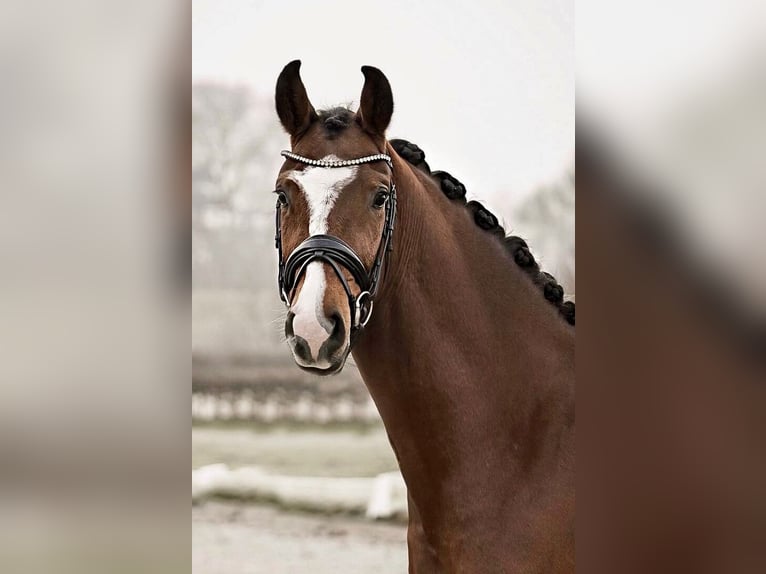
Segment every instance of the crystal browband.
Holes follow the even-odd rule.
[[[393,169],[391,157],[385,154],[377,154],[351,159],[330,161],[332,160],[319,160],[305,157],[286,150],[281,151],[282,156],[311,166],[331,168],[345,167],[380,161],[384,161]]]

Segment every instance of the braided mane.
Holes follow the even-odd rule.
[[[552,275],[541,270],[523,238],[511,235],[508,236],[496,217],[479,202],[474,200],[466,202],[466,188],[462,183],[445,171],[432,171],[425,160],[425,154],[417,145],[402,139],[395,139],[389,141],[397,153],[410,164],[434,178],[439,184],[442,191],[449,199],[462,202],[473,213],[474,221],[479,227],[491,233],[500,239],[515,262],[532,280],[542,290],[544,298],[555,306],[569,324],[575,325],[575,303],[563,299],[563,289]]]

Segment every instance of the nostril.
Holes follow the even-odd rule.
[[[306,340],[301,337],[295,336],[293,342],[293,346],[295,354],[303,361],[308,363],[312,361],[312,358],[310,348]]]
[[[295,315],[292,311],[288,311],[285,323],[285,334],[288,338],[294,336],[294,329],[293,324]]]
[[[342,318],[339,313],[335,312],[329,318],[331,326],[331,330],[330,339],[336,339],[344,334],[343,332],[343,323]]]
[[[321,347],[319,356],[326,360],[331,360],[335,353],[344,346],[345,342],[346,329],[342,318],[339,313],[334,313],[328,317],[328,321],[332,326],[332,331],[329,337]]]

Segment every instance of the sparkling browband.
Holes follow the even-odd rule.
[[[331,168],[344,167],[379,161],[386,161],[389,166],[393,168],[391,157],[385,154],[376,154],[353,159],[332,161],[328,160],[318,160],[304,157],[286,150],[281,151],[282,156],[302,163],[318,167],[324,167]]]

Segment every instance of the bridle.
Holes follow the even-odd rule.
[[[276,232],[275,241],[279,259],[278,285],[281,299],[289,308],[295,287],[311,262],[320,261],[327,263],[338,277],[348,297],[351,319],[351,345],[355,342],[358,335],[369,322],[372,315],[374,298],[377,294],[382,266],[388,253],[392,248],[392,237],[396,215],[396,187],[392,179],[385,208],[385,222],[375,259],[369,271],[351,246],[341,239],[331,235],[319,234],[310,236],[299,245],[285,261],[282,253],[281,205],[278,200],[276,208]],[[390,156],[380,153],[353,159],[331,161],[307,158],[288,151],[282,151],[281,155],[291,160],[311,166],[323,168],[336,168],[353,166],[380,161],[385,161],[393,172],[393,164]],[[361,290],[358,295],[354,295],[341,268],[348,270]]]

